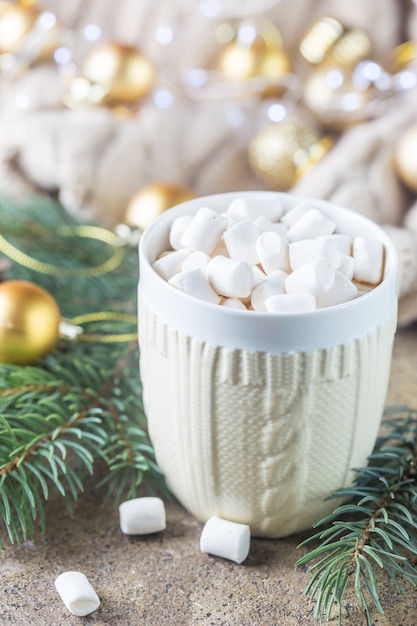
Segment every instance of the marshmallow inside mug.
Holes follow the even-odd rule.
[[[173,493],[201,522],[215,516],[249,525],[253,535],[279,537],[303,530],[334,508],[335,502],[323,500],[335,489],[351,483],[355,475],[351,469],[365,464],[375,442],[385,402],[396,321],[397,254],[392,243],[380,227],[357,213],[316,199],[310,201],[326,216],[336,222],[338,232],[382,242],[385,250],[384,276],[381,283],[364,295],[335,306],[294,314],[248,311],[220,306],[190,296],[169,285],[151,266],[162,252],[168,249],[170,226],[178,216],[195,214],[203,205],[222,213],[236,197],[269,210],[278,202],[283,204],[284,214],[305,199],[281,193],[256,191],[221,194],[195,199],[166,211],[144,231],[140,244],[139,318],[140,365],[145,410],[157,460]]]

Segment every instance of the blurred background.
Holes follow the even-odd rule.
[[[290,191],[305,197],[320,197],[351,208],[384,225],[397,244],[401,258],[400,297],[400,324],[408,324],[417,318],[417,3],[411,0],[173,0],[0,0],[0,194],[22,200],[32,194],[52,196],[80,220],[92,220],[113,229],[119,223],[143,228],[159,211],[195,195],[252,189]]]

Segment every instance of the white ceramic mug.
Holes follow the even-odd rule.
[[[280,200],[287,210],[301,200],[288,194],[256,192],[222,194],[195,199],[166,211],[144,231],[140,244],[139,318],[140,365],[145,410],[157,460],[173,493],[186,508],[203,522],[213,515],[250,525],[253,535],[274,537],[285,536],[305,529],[335,507],[335,501],[324,501],[335,489],[350,484],[354,477],[353,468],[365,465],[375,443],[386,397],[397,311],[397,253],[391,241],[380,227],[357,213],[321,201],[321,210],[335,221],[340,232],[381,240],[385,248],[384,280],[377,287],[353,300],[339,305],[298,314],[279,314],[231,309],[208,303],[184,294],[167,283],[152,269],[152,264],[161,252],[169,248],[168,235],[171,223],[178,215],[193,214],[203,205],[222,212],[234,198],[240,197],[263,206]]]

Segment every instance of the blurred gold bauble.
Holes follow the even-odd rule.
[[[11,280],[0,284],[0,362],[24,365],[32,363],[49,353],[56,346],[59,336],[60,312],[57,303],[49,293],[39,286],[30,282],[18,280]]]
[[[394,163],[397,173],[404,184],[411,190],[417,194],[417,125],[413,125],[401,137],[394,154]]]
[[[311,112],[316,115],[320,122],[331,128],[344,129],[357,122],[363,120],[365,116],[364,109],[371,100],[372,93],[370,88],[361,89],[353,84],[351,74],[338,67],[330,68],[319,67],[312,71],[305,81],[303,97],[305,103]]]
[[[413,41],[406,41],[394,48],[389,57],[387,65],[389,73],[395,74],[396,73],[408,69],[415,61],[417,57],[417,42]]]
[[[279,191],[287,191],[312,167],[323,158],[332,145],[331,139],[326,137],[321,139],[307,129],[295,120],[288,120],[278,124],[272,124],[262,129],[249,145],[249,161],[254,171],[268,188]]]
[[[252,37],[242,37],[238,31],[230,41],[223,46],[218,57],[215,62],[215,69],[219,71],[227,78],[233,80],[245,80],[257,77],[262,77],[271,82],[278,80],[290,70],[290,59],[283,47],[281,35],[272,23],[265,21],[248,27],[253,28]]]
[[[124,220],[129,226],[133,226],[142,230],[148,226],[153,220],[166,210],[176,205],[194,198],[195,194],[187,187],[171,183],[161,182],[157,182],[146,186],[136,193],[128,205]]]
[[[103,94],[102,103],[109,105],[116,105],[122,103],[133,103],[148,95],[154,83],[155,73],[153,65],[140,52],[137,48],[128,45],[112,42],[95,47],[86,57],[81,72],[83,77],[92,84],[96,84]]]
[[[324,64],[327,66],[339,65],[345,68],[353,67],[360,61],[368,57],[371,50],[371,43],[367,34],[363,31],[349,28],[345,26],[337,20],[331,17],[323,17],[311,25],[301,40],[299,46],[300,52],[304,59],[313,65],[320,65]]]
[[[0,1],[0,54],[13,54],[17,52],[22,48],[24,39],[32,29],[40,13],[38,9],[32,6],[23,6],[23,4]]]

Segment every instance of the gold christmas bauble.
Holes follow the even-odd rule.
[[[112,42],[95,47],[86,57],[81,72],[84,79],[99,86],[103,94],[102,101],[108,105],[116,105],[122,103],[133,103],[148,95],[154,83],[155,73],[152,63],[142,55],[140,51],[135,47],[119,43]]]
[[[19,51],[22,47],[24,39],[32,29],[40,13],[36,7],[23,5],[18,3],[13,3],[2,1],[0,3],[0,54],[13,54]]]
[[[321,67],[313,70],[305,81],[303,95],[304,101],[308,108],[325,126],[341,130],[345,129],[354,123],[365,120],[365,107],[371,101],[372,95],[371,87],[360,89],[352,83],[352,77],[350,71],[346,71],[340,67],[329,68]]]
[[[11,280],[0,284],[0,362],[24,365],[30,364],[43,357],[55,347],[59,337],[60,312],[57,304],[53,297],[44,289],[33,283],[20,280]]]
[[[166,210],[178,204],[195,198],[194,192],[186,186],[165,182],[158,182],[146,186],[137,192],[129,203],[126,212],[124,220],[126,224],[143,230],[157,217]]]
[[[248,154],[251,167],[268,188],[279,191],[288,191],[297,181],[302,176],[324,156],[333,143],[329,138],[320,139],[313,133],[295,120],[288,120],[278,124],[272,124],[265,127],[256,135],[249,145],[249,150]]]
[[[339,65],[345,69],[354,67],[360,61],[368,57],[371,51],[371,44],[370,39],[365,31],[349,28],[334,18],[326,16],[312,23],[302,38],[299,45],[299,51],[304,59],[313,65],[320,65],[325,64],[329,66]]]
[[[417,194],[417,125],[412,125],[401,137],[394,154],[394,162],[395,168],[402,182],[411,190]]]
[[[244,25],[240,27],[254,30],[244,37],[239,30],[231,40],[223,46],[214,64],[215,68],[227,78],[233,80],[246,80],[256,77],[262,77],[271,82],[277,81],[290,70],[290,58],[283,46],[281,35],[273,24],[265,21],[260,25]]]

